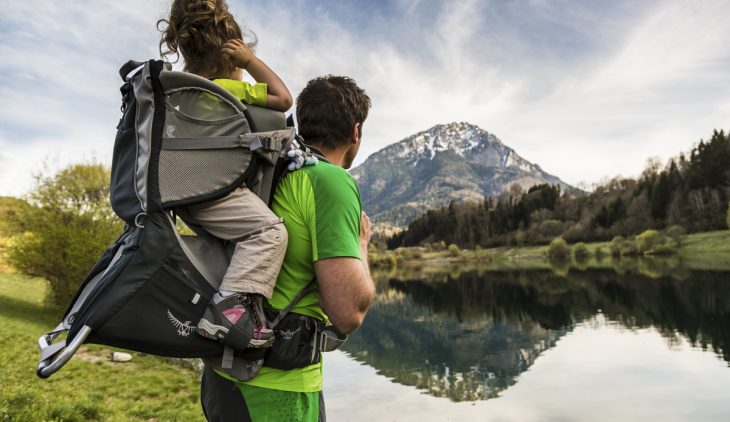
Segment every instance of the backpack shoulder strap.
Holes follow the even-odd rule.
[[[269,324],[269,328],[274,329],[281,321],[293,308],[304,296],[316,289],[316,278],[310,281],[305,287],[301,289],[287,307],[279,311],[277,315]]]

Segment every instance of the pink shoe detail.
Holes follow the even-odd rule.
[[[270,333],[273,331],[266,327],[260,326],[261,327],[256,327],[254,330],[254,339],[259,339],[262,337],[262,333]]]
[[[228,319],[231,324],[235,325],[245,312],[245,308],[240,308],[236,307],[238,308],[232,308],[222,312],[223,315]]]

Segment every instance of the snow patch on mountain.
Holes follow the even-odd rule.
[[[446,124],[441,124],[403,139],[373,154],[362,165],[350,171],[360,187],[363,206],[375,221],[404,226],[427,210],[440,207],[454,200],[478,200],[484,197],[495,197],[516,184],[526,190],[538,183],[559,184],[563,190],[572,189],[558,178],[543,171],[539,165],[529,162],[494,135],[474,125],[462,121]]]
[[[447,124],[437,125],[425,131],[419,132],[384,149],[391,163],[401,162],[407,159],[411,166],[417,166],[421,160],[433,160],[438,153],[450,151],[468,160],[491,149],[504,158],[502,167],[515,167],[528,171],[536,171],[535,167],[508,148],[494,135],[474,125],[464,122],[454,122]]]

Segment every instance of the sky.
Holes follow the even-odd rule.
[[[710,137],[714,128],[730,130],[730,0],[645,0],[640,2],[625,0],[477,0],[447,1],[407,0],[378,1],[228,0],[236,19],[258,35],[257,55],[279,74],[295,97],[309,79],[325,74],[348,75],[368,92],[374,105],[363,127],[364,139],[356,165],[383,147],[438,124],[465,120],[495,135],[522,156],[570,184],[589,187],[614,176],[638,177],[650,156],[665,161]],[[141,0],[113,1],[2,0],[0,23],[0,195],[23,195],[33,188],[33,174],[51,173],[69,164],[94,160],[110,164],[120,103],[118,67],[129,59],[144,60],[159,57],[156,22],[168,13],[170,1]]]

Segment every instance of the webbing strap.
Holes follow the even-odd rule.
[[[348,335],[342,333],[335,329],[334,326],[330,326],[318,334],[319,338],[318,343],[319,351],[323,352],[327,352],[335,350],[339,348],[343,344],[347,341]],[[336,335],[334,337],[329,335],[330,332]]]
[[[270,133],[265,132],[261,133],[251,133],[233,136],[186,137],[162,137],[162,150],[200,150],[211,149],[248,148],[253,151],[259,149],[266,151],[280,151],[282,148],[282,140]]]
[[[288,306],[281,310],[273,321],[270,322],[269,328],[274,329],[281,321],[301,299],[303,297],[307,294],[316,289],[316,287],[314,286],[316,279],[312,279],[305,287],[300,290]]]
[[[177,137],[173,138],[163,137],[161,149],[165,150],[195,150],[218,149],[249,148],[251,144],[256,138],[244,136],[220,136],[216,137]]]
[[[233,368],[234,352],[235,352],[233,348],[225,345],[224,349],[221,362],[221,368],[225,369],[229,369]]]
[[[264,150],[273,151],[281,151],[282,147],[282,140],[271,136],[268,136],[261,139],[261,145]]]
[[[253,191],[253,187],[255,187],[258,178],[259,162],[260,158],[259,158],[258,154],[253,154],[247,168],[242,176],[243,182],[244,180],[244,185]]]

